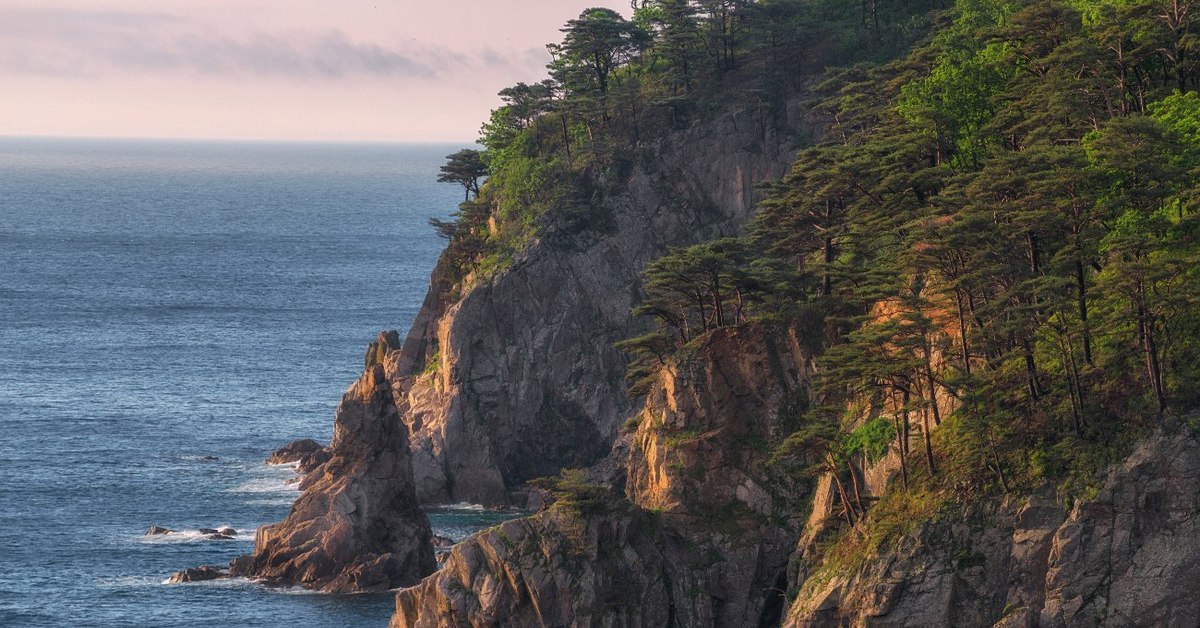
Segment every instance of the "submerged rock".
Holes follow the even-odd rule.
[[[370,367],[347,391],[337,411],[329,459],[310,472],[301,484],[302,493],[283,522],[258,529],[254,553],[236,559],[230,564],[233,574],[279,583],[337,592],[378,591],[412,584],[435,568],[429,524],[417,501],[413,486],[407,431],[398,416],[390,385],[380,365]]]
[[[210,565],[196,567],[187,569],[174,573],[168,578],[168,583],[182,583],[206,581],[228,577],[229,573],[221,567]]]

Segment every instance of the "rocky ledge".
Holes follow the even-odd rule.
[[[1066,511],[1049,490],[1038,495],[970,508],[962,517],[929,523],[899,541],[894,548],[868,562],[854,573],[809,579],[802,584],[784,625],[792,627],[877,626],[1194,626],[1200,614],[1200,510],[1200,440],[1189,430],[1182,428],[1145,439],[1125,461],[1108,469],[1100,493]]]
[[[380,591],[413,584],[435,569],[430,526],[417,501],[413,485],[407,430],[399,418],[390,383],[381,364],[373,363],[346,392],[337,411],[333,439],[327,450],[309,450],[302,456],[327,451],[328,459],[311,469],[301,482],[302,493],[283,522],[258,529],[254,552],[231,562],[231,574],[278,584],[295,585],[332,592]]]
[[[284,464],[297,463],[297,473],[307,474],[328,460],[331,456],[330,450],[313,439],[300,439],[291,442],[273,452],[267,459],[267,464]]]

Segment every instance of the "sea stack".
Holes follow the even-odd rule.
[[[436,569],[428,520],[420,509],[414,490],[407,429],[399,418],[392,391],[381,364],[372,363],[345,394],[337,411],[329,459],[308,473],[301,484],[302,493],[283,522],[262,527],[257,533],[254,552],[231,561],[231,573],[283,585],[297,585],[330,592],[380,591],[413,584]]]

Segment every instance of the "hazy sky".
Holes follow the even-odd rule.
[[[0,135],[49,135],[266,139],[471,141],[489,110],[498,104],[497,91],[516,82],[541,80],[548,57],[543,44],[560,39],[562,24],[588,6],[609,6],[629,16],[629,0],[180,0],[0,0]]]

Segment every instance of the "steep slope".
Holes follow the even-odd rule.
[[[1200,440],[1189,430],[1181,429],[1148,437],[1126,460],[1108,470],[1097,497],[1079,502],[1068,513],[1049,491],[1032,497],[976,505],[964,515],[925,524],[855,572],[827,574],[803,582],[784,626],[905,625],[981,626],[1064,626],[1193,625],[1200,614],[1200,602],[1194,595],[1200,581]]]
[[[377,591],[412,584],[435,569],[429,524],[415,497],[406,429],[399,417],[390,383],[381,364],[369,364],[363,374],[347,391],[337,410],[333,439],[328,449],[329,459],[307,473],[301,485],[303,492],[283,522],[258,529],[254,552],[231,562],[231,573],[272,582],[338,592]],[[378,343],[386,346],[385,336]]]
[[[620,424],[635,410],[624,386],[625,357],[612,345],[637,329],[629,309],[638,302],[639,271],[669,248],[733,234],[749,219],[760,196],[754,184],[779,177],[790,164],[795,136],[804,122],[794,106],[786,117],[763,109],[743,109],[673,133],[647,147],[627,178],[604,185],[608,192],[594,198],[589,208],[594,227],[576,233],[552,232],[535,242],[510,268],[471,286],[459,298],[451,298],[444,268],[435,271],[430,291],[401,352],[393,357],[396,388],[405,392],[401,409],[412,434],[413,461],[418,495],[422,502],[510,503],[509,490],[531,478],[553,474],[561,468],[589,465],[607,454]]]
[[[770,471],[764,444],[780,430],[779,406],[789,393],[803,385],[807,366],[802,352],[790,348],[785,335],[755,326],[720,329],[701,341],[691,354],[665,367],[638,419],[626,465],[630,479],[625,499],[596,484],[570,487],[551,510],[483,532],[454,547],[443,570],[398,594],[393,627],[456,625],[633,626],[676,625],[744,626],[777,623],[782,613],[788,551],[795,543],[802,522],[791,515],[799,511],[808,486]]]

